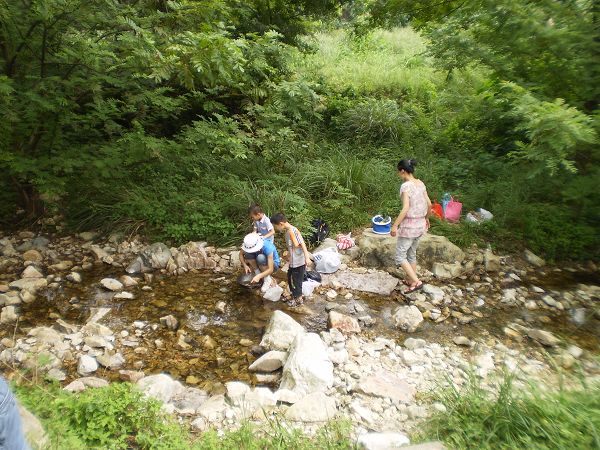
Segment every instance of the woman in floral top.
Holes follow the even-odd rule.
[[[430,214],[432,205],[427,193],[425,184],[414,176],[415,160],[400,160],[397,167],[398,174],[403,181],[400,190],[402,209],[391,228],[391,236],[398,236],[396,252],[396,262],[404,271],[406,275],[404,282],[409,288],[404,293],[410,293],[422,288],[423,284],[416,274],[416,252],[420,238],[429,228],[428,218]]]

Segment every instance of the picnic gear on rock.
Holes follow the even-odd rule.
[[[307,297],[311,296],[315,288],[321,285],[321,283],[317,281],[310,278],[307,278],[302,285],[302,295],[306,297]]]
[[[446,205],[445,212],[445,219],[450,222],[458,222],[460,219],[463,204],[455,200],[452,196],[449,201]]]
[[[379,234],[389,234],[391,229],[391,217],[387,216],[386,218],[381,215],[377,215],[372,218],[372,229],[374,233]]]
[[[443,209],[441,204],[436,201],[435,200],[432,206],[432,213],[440,219],[443,219],[444,214]]]
[[[323,282],[322,281],[322,278],[319,272],[314,270],[310,270],[305,272],[304,279],[305,282],[309,280],[315,281],[319,283]]]
[[[323,219],[314,219],[311,225],[314,230],[312,234],[308,236],[307,241],[312,245],[316,245],[321,243],[328,237],[329,233],[329,227]]]
[[[327,274],[336,272],[339,268],[341,264],[341,259],[336,247],[330,247],[332,248],[327,248],[313,255],[314,262],[315,264],[315,268],[319,273],[323,273]]]
[[[354,246],[355,242],[353,238],[351,237],[351,233],[347,233],[349,234],[338,234],[336,237],[337,246],[338,250],[345,250],[350,248]]]

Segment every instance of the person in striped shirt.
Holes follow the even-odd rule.
[[[292,297],[289,303],[292,306],[299,306],[303,303],[302,288],[306,267],[312,263],[309,253],[301,233],[297,228],[288,222],[286,216],[282,213],[277,213],[271,218],[271,222],[274,226],[276,231],[284,233],[289,255],[289,267],[287,272],[289,289]]]

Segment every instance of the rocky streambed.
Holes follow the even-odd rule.
[[[233,427],[243,419],[262,421],[266,416],[281,416],[308,429],[335,416],[351,417],[357,436],[370,432],[406,432],[442,405],[432,404],[425,395],[442,382],[463,385],[471,369],[492,386],[496,375],[506,368],[524,379],[539,378],[549,382],[556,377],[555,365],[581,369],[589,377],[596,376],[600,368],[596,362],[600,332],[597,308],[600,293],[598,271],[594,266],[551,268],[533,254],[497,256],[491,250],[472,248],[464,251],[435,235],[425,239],[420,252],[421,272],[428,283],[423,290],[405,297],[392,268],[394,240],[364,232],[355,247],[344,253],[341,271],[327,276],[302,308],[289,308],[281,302],[268,302],[255,292],[236,285],[237,249],[216,249],[203,243],[190,243],[176,249],[112,236],[103,240],[90,233],[67,237],[39,236],[27,231],[0,239],[0,359],[5,371],[25,369],[60,381],[69,390],[77,391],[119,379],[140,383],[141,389],[165,402],[167,408],[189,421],[197,429]]]

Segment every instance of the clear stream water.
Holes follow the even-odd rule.
[[[147,373],[165,372],[184,380],[189,376],[196,377],[199,384],[208,389],[230,380],[241,380],[256,384],[256,378],[246,370],[255,357],[251,351],[251,346],[259,344],[265,326],[274,310],[281,309],[292,316],[310,331],[327,330],[326,302],[322,297],[308,300],[302,308],[289,308],[283,302],[273,303],[265,301],[255,292],[235,284],[236,274],[191,273],[175,277],[157,277],[152,284],[153,291],[144,291],[139,288],[144,284],[127,289],[135,295],[133,300],[116,299],[97,285],[100,279],[109,276],[118,278],[123,272],[111,267],[97,267],[82,274],[83,282],[78,285],[68,284],[58,290],[48,291],[45,299],[42,295],[30,305],[23,305],[23,315],[18,326],[24,331],[29,327],[50,325],[55,321],[53,312],[72,324],[85,324],[93,307],[110,307],[111,311],[101,322],[111,328],[117,336],[121,330],[127,330],[131,335],[123,340],[130,340],[135,335],[134,320],[158,324],[160,317],[171,314],[177,318],[190,339],[190,348],[184,350],[177,345],[178,334],[160,327],[153,331],[150,327],[145,328],[138,345],[147,349],[147,353],[135,353],[133,347],[123,347],[122,351],[127,361],[124,369],[133,369],[135,361],[143,361],[143,370]],[[478,309],[484,316],[466,325],[455,324],[452,318],[438,324],[426,320],[421,328],[410,336],[441,343],[449,343],[456,334],[478,339],[494,336],[512,347],[519,345],[505,337],[502,328],[516,319],[523,319],[537,327],[549,330],[588,350],[597,351],[600,337],[600,320],[593,318],[590,310],[585,325],[577,326],[570,318],[570,312],[531,311],[519,307],[487,304]],[[373,327],[364,330],[364,334],[395,339],[401,342],[409,336],[390,325],[391,310],[405,301],[400,293],[382,297],[355,293],[354,301],[362,305],[377,322]],[[531,283],[549,290],[573,287],[578,283],[599,284],[598,275],[563,272],[556,273],[551,272],[543,278],[530,280]],[[0,336],[12,336],[15,327],[3,326],[0,330]],[[101,369],[98,376],[115,379],[117,372]],[[215,305],[222,300],[227,304],[225,313],[216,312]],[[76,377],[75,362],[66,365],[72,379]],[[214,339],[214,349],[204,345],[205,335]],[[547,323],[539,322],[541,316],[550,316],[552,320]],[[349,303],[341,294],[336,300],[339,304]],[[154,344],[158,338],[162,341],[161,347]]]

